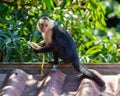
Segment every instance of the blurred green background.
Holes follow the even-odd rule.
[[[53,19],[61,26],[68,30],[74,39],[77,45],[78,54],[79,54],[81,62],[88,63],[119,63],[120,59],[120,25],[120,1],[118,0],[0,0],[0,62],[41,62],[41,58],[42,54],[34,54],[33,50],[28,46],[27,41],[38,42],[42,41],[42,37],[39,31],[37,30],[36,25],[37,21],[43,16],[48,16]],[[50,54],[46,54],[46,62],[53,58],[51,54]]]

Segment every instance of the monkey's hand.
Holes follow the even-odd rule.
[[[35,53],[39,53],[39,50],[41,49],[33,49]]]
[[[41,48],[37,43],[32,42],[28,41],[28,45],[32,47],[32,48],[37,50]]]
[[[38,45],[42,47],[46,45],[44,44],[46,44],[44,40],[38,43]]]

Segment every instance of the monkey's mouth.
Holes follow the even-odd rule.
[[[42,29],[41,32],[44,33],[46,32],[45,29]]]
[[[41,30],[42,33],[45,33],[45,31]]]

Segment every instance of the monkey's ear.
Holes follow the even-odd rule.
[[[54,19],[53,21],[51,18],[50,23],[52,29],[55,25]]]

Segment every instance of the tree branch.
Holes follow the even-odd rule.
[[[5,3],[12,6],[17,6],[17,3],[13,2],[11,2],[4,0],[0,0],[0,3]]]
[[[5,3],[11,6],[13,6],[17,7],[18,5],[18,4],[14,2],[10,2],[9,0],[0,0],[0,3]],[[30,3],[26,3],[28,4],[20,4],[20,6],[25,6],[25,5],[29,6],[33,5]]]

